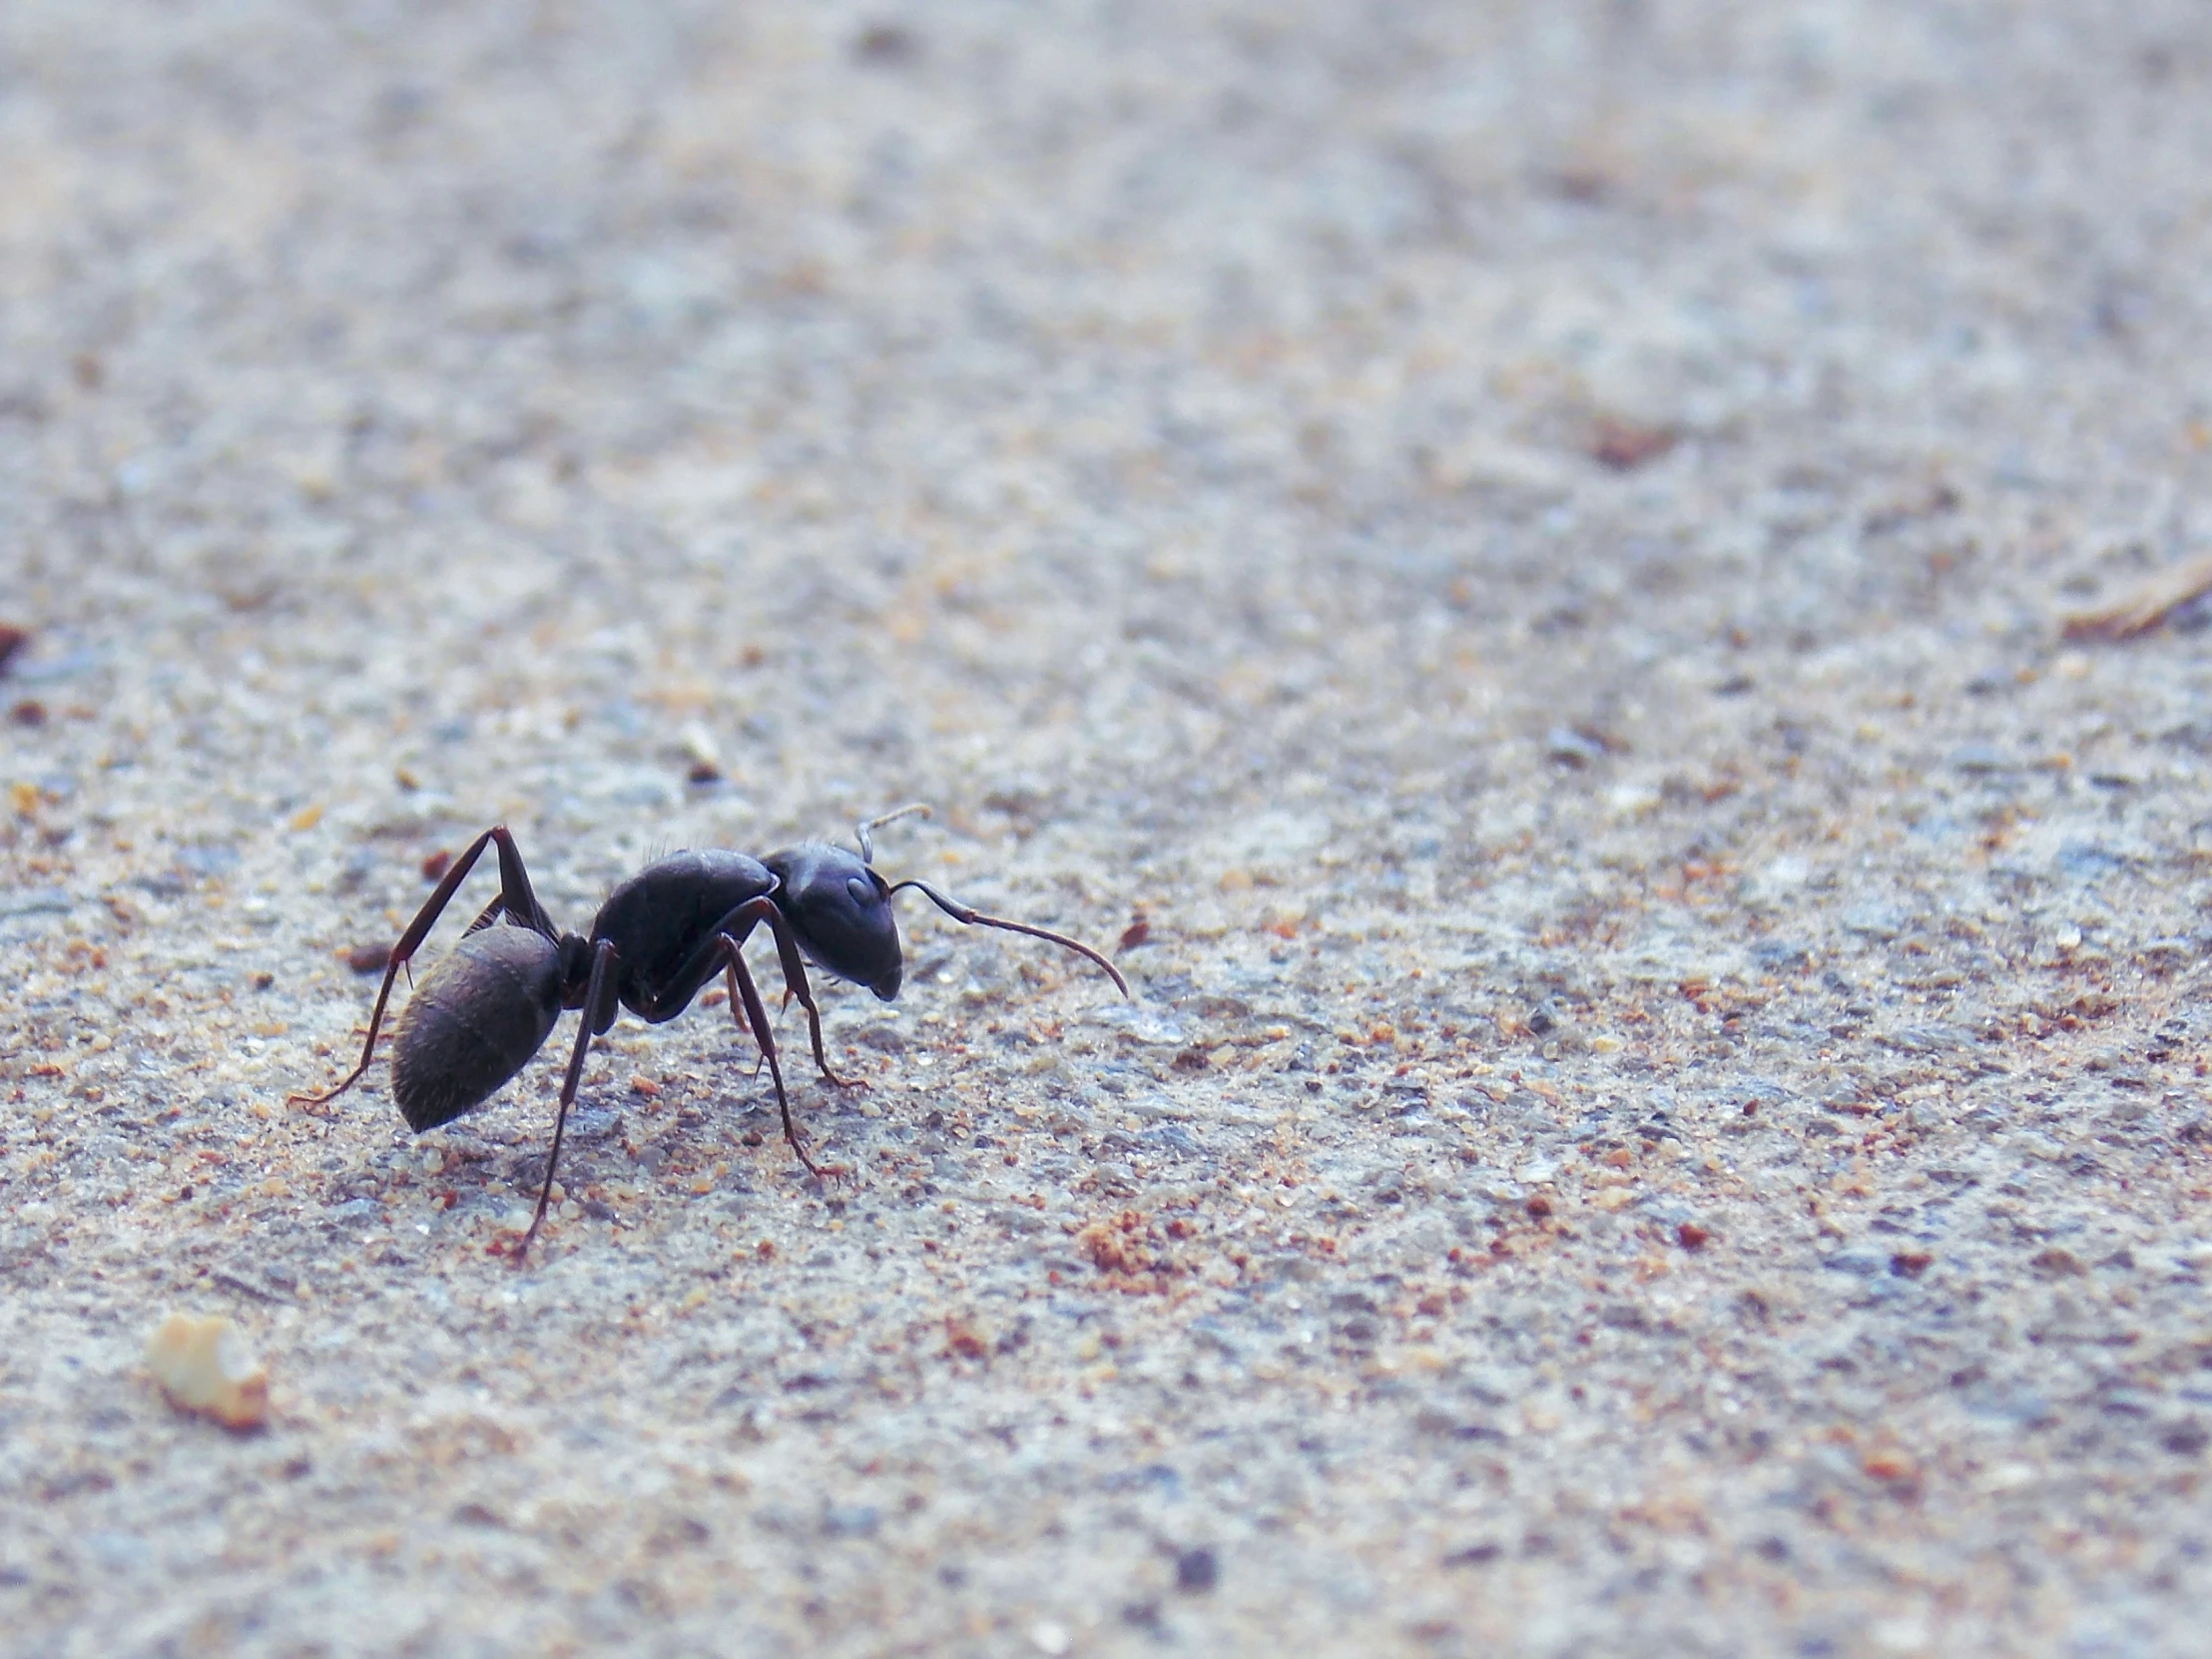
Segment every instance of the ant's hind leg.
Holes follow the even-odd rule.
[[[482,927],[502,907],[523,924],[549,934],[552,926],[535,899],[520,853],[507,830],[502,825],[482,832],[452,864],[389,953],[358,1064],[340,1082],[321,1093],[294,1093],[286,1103],[322,1105],[348,1090],[368,1069],[395,979],[407,965],[487,846],[497,844],[502,883],[500,895],[471,928]]]

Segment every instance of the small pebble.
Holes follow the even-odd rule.
[[[174,1407],[206,1415],[228,1427],[241,1430],[257,1428],[266,1422],[269,1408],[267,1372],[248,1347],[245,1336],[230,1320],[221,1316],[196,1317],[172,1312],[150,1338],[144,1360]]]
[[[1182,1592],[1196,1594],[1211,1592],[1219,1582],[1219,1559],[1211,1548],[1197,1547],[1182,1551],[1178,1556],[1176,1565],[1177,1587]]]
[[[684,728],[681,737],[682,748],[688,763],[687,780],[696,786],[718,782],[723,776],[723,766],[717,745],[705,726],[692,722]]]

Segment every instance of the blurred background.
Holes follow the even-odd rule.
[[[306,805],[387,811],[400,767],[472,822],[543,813],[617,868],[687,801],[685,732],[712,743],[730,789],[681,829],[751,843],[918,795],[1006,830],[1077,819],[1131,842],[1291,789],[1341,809],[1400,789],[1464,821],[1516,742],[1565,726],[1697,720],[1648,690],[1756,680],[1766,658],[1823,660],[1864,684],[2046,618],[2048,581],[2153,560],[2200,532],[2204,388],[2164,372],[2201,343],[2198,35],[2186,10],[2095,28],[2064,11],[1640,7],[878,9],[593,5],[80,8],[21,4],[7,19],[4,474],[11,589],[44,658],[142,667],[89,697],[137,745],[205,757],[215,812],[192,834],[246,833]]]

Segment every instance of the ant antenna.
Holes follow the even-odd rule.
[[[910,878],[891,885],[888,890],[891,895],[909,888],[920,892],[940,909],[964,925],[978,925],[1010,931],[1041,939],[1070,950],[1090,960],[1108,975],[1126,1000],[1132,997],[1127,982],[1114,964],[1094,949],[1069,936],[1034,925],[985,914],[961,903],[925,881]]]
[[[855,826],[855,837],[858,850],[864,864],[872,864],[872,830],[910,816],[931,817],[931,809],[924,803],[911,803]]]

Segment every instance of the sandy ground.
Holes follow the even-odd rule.
[[[144,4],[9,0],[0,26],[0,619],[31,631],[5,677],[0,1159],[0,1644],[9,1654],[2179,1654],[2200,1650],[2212,1538],[2212,1132],[2206,1109],[2212,744],[2201,614],[2120,645],[2064,640],[2061,623],[2212,547],[2212,22],[2199,4],[1388,5]],[[543,1166],[563,1037],[484,1110],[416,1138],[376,1074],[327,1109],[285,1104],[351,1062],[380,951],[424,899],[423,861],[504,821],[564,925],[668,847],[771,848],[918,798],[938,816],[884,831],[878,865],[1119,950],[1136,1002],[1063,953],[909,908],[905,994],[827,996],[831,1053],[872,1086],[841,1094],[793,1061],[794,1104],[842,1181],[808,1180],[725,1007],[616,1028],[590,1056],[554,1224],[523,1272],[502,1254]],[[230,1316],[270,1367],[271,1420],[239,1436],[166,1404],[141,1357],[165,1310]],[[434,961],[494,886],[480,875],[423,956]]]

